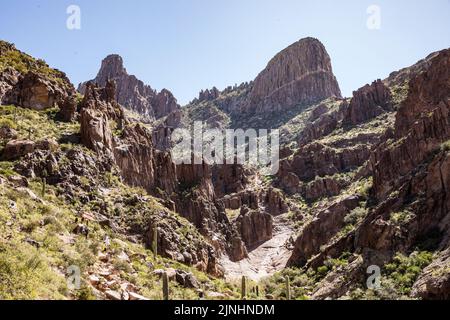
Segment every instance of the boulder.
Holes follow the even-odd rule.
[[[439,253],[438,257],[428,266],[423,271],[414,284],[412,290],[412,296],[418,298],[426,300],[446,300],[450,299],[450,248],[443,252]]]
[[[189,273],[182,270],[176,270],[176,281],[182,286],[186,288],[197,289],[200,287],[198,280],[194,277],[192,273]]]
[[[4,161],[9,161],[16,160],[24,156],[33,152],[35,148],[35,145],[33,141],[27,140],[10,140],[6,145],[3,150],[1,155],[1,159]]]
[[[120,292],[113,290],[106,290],[105,292],[106,298],[110,300],[114,300],[119,301],[117,300],[122,300],[122,296]]]
[[[246,207],[242,207],[240,216],[235,221],[238,230],[244,242],[248,248],[252,248],[262,243],[271,239],[273,235],[273,219],[271,215],[267,213],[257,210],[251,211]]]
[[[27,178],[23,176],[14,175],[8,177],[8,181],[15,187],[17,188],[22,187],[27,188],[29,185]]]
[[[7,141],[15,139],[17,139],[18,135],[17,131],[7,126],[3,126],[1,127],[0,128],[0,140]]]

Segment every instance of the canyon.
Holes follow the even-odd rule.
[[[0,186],[5,197],[0,204],[7,206],[0,239],[28,251],[30,243],[46,247],[33,230],[45,231],[46,223],[36,223],[31,232],[13,209],[46,206],[49,213],[63,207],[66,215],[50,216],[66,227],[52,235],[64,252],[74,250],[88,229],[87,241],[91,244],[108,234],[119,244],[101,251],[89,252],[93,259],[83,272],[86,289],[99,299],[158,298],[154,285],[140,277],[149,273],[156,284],[165,271],[184,297],[194,298],[198,295],[221,299],[237,298],[236,281],[247,278],[253,287],[254,298],[285,299],[285,280],[290,276],[293,296],[297,299],[447,299],[450,295],[450,82],[450,48],[435,52],[415,64],[356,90],[352,97],[344,98],[332,70],[331,59],[323,44],[315,38],[304,38],[276,54],[263,71],[252,81],[220,90],[216,88],[202,90],[188,105],[181,107],[170,90],[156,91],[126,71],[123,59],[115,54],[105,57],[95,79],[80,84],[77,91],[65,74],[23,53],[7,42],[0,42],[0,143]],[[279,171],[271,175],[264,174],[261,168],[244,164],[175,163],[173,151],[172,132],[176,129],[191,130],[198,120],[208,129],[277,129],[280,133]],[[378,265],[383,272],[382,289],[375,290],[366,287],[367,267]],[[18,187],[25,196],[10,195]],[[53,268],[61,271],[62,265],[56,263]],[[42,129],[33,124],[40,120]],[[76,219],[76,229],[69,223]]]

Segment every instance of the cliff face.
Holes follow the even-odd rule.
[[[313,38],[306,38],[298,41],[280,52],[270,61],[265,69],[259,74],[255,80],[249,83],[243,83],[239,86],[229,87],[220,92],[215,87],[209,90],[201,91],[198,99],[193,100],[184,111],[189,114],[195,113],[196,120],[201,116],[205,122],[212,118],[221,118],[221,112],[230,117],[223,121],[231,120],[230,126],[234,128],[273,128],[282,126],[295,114],[299,113],[305,108],[328,98],[341,99],[341,91],[332,70],[331,59],[322,43],[318,40]],[[205,114],[201,115],[203,110],[212,110],[217,115]],[[227,123],[213,125],[219,127]]]
[[[142,82],[133,75],[129,75],[124,67],[123,60],[119,55],[108,55],[102,62],[101,67],[96,77],[93,81],[100,86],[105,86],[108,80],[114,80],[117,86],[116,95],[117,102],[126,108],[137,113],[147,120],[152,120],[161,118],[179,109],[177,101],[171,92],[165,89],[158,93],[158,92]],[[81,93],[85,93],[85,82],[78,87]]]
[[[343,126],[355,124],[362,127],[361,121],[368,121],[374,117],[385,117],[384,113],[390,113],[394,118],[389,125],[382,126],[385,132],[372,141],[364,143],[367,152],[359,155],[363,161],[351,165],[361,166],[354,177],[368,176],[371,182],[371,188],[362,193],[356,189],[349,189],[359,198],[338,198],[335,205],[321,209],[314,215],[314,219],[302,231],[296,242],[289,264],[316,268],[329,259],[338,258],[347,251],[357,253],[361,259],[357,268],[352,270],[352,275],[362,275],[369,265],[386,266],[398,256],[411,255],[410,260],[422,252],[434,252],[435,260],[430,259],[431,265],[411,279],[410,288],[412,296],[430,299],[444,299],[448,297],[450,275],[444,266],[448,257],[449,239],[448,222],[450,218],[449,185],[450,178],[448,141],[450,137],[450,98],[450,50],[444,50],[432,56],[422,71],[408,78],[409,88],[406,99],[398,105],[396,113],[389,107],[390,93],[380,81],[358,90],[344,114]],[[299,162],[303,157],[295,153],[293,162],[286,165],[284,170],[298,175],[297,184],[306,178],[301,172],[321,173],[307,168],[306,164],[316,164],[322,169],[333,163],[333,158],[328,157],[319,149],[312,154],[323,154],[327,160]],[[342,296],[355,286],[355,282],[339,283],[325,279],[313,296],[319,298]],[[347,148],[354,155],[358,154],[356,147]],[[335,277],[340,272],[333,272],[329,278]],[[343,233],[343,227],[351,230]],[[351,207],[345,204],[352,201]],[[429,272],[434,267],[435,273]]]
[[[342,99],[327,53],[318,40],[308,38],[295,43],[277,55],[255,81],[220,91],[216,88],[200,92],[199,98],[186,108],[179,109],[170,91],[157,92],[126,72],[120,55],[106,57],[96,79],[81,86],[84,96],[82,101],[76,98],[70,84],[63,74],[21,54],[22,65],[2,64],[14,48],[0,43],[0,100],[24,106],[19,113],[13,106],[1,107],[0,157],[8,166],[0,171],[0,190],[18,185],[25,191],[29,179],[42,178],[42,200],[51,201],[50,192],[73,205],[74,217],[98,220],[98,231],[104,226],[153,248],[155,240],[158,254],[216,276],[234,275],[271,274],[292,265],[285,275],[299,274],[302,282],[292,281],[293,290],[317,299],[351,297],[358,290],[365,290],[367,266],[378,265],[383,269],[385,279],[395,281],[391,291],[400,290],[393,297],[448,298],[450,294],[449,250],[450,246],[450,49],[431,55],[414,66],[394,73],[384,81],[378,80],[355,91],[351,99]],[[280,154],[280,170],[275,177],[263,177],[258,169],[243,165],[173,164],[170,152],[170,131],[184,121],[189,120],[207,120],[208,126],[224,128],[279,127],[287,133]],[[119,102],[148,119],[162,118],[151,130],[127,116]],[[14,212],[17,198],[5,199],[2,191],[0,205],[8,205],[4,212]],[[88,232],[92,225],[78,225],[73,232],[78,235]],[[407,268],[399,267],[390,273],[397,262],[409,259]],[[42,110],[55,105],[61,108],[58,114]],[[265,293],[277,295],[277,290],[267,285]],[[419,255],[420,268],[411,263]]]
[[[332,70],[330,57],[322,43],[316,39],[310,38],[305,38],[293,44],[276,55],[254,81],[254,85],[250,95],[250,100],[249,111],[253,110],[266,112],[283,110],[299,104],[306,104],[316,102],[331,97],[341,97],[339,86]]]
[[[42,110],[61,105],[68,99],[75,94],[75,89],[67,77],[66,74],[58,70],[50,68],[43,60],[36,59],[16,49],[14,45],[0,40],[0,104],[9,104],[20,105],[31,109]]]

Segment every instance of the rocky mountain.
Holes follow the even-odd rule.
[[[158,119],[166,116],[172,112],[179,109],[177,101],[171,92],[166,89],[158,92],[142,82],[133,75],[129,75],[124,66],[123,59],[118,55],[114,54],[106,57],[102,62],[101,67],[96,77],[92,81],[100,86],[105,86],[108,80],[115,80],[117,88],[116,93],[116,98],[119,104],[126,108],[138,114],[148,121]],[[81,83],[78,88],[78,91],[84,94],[86,83]]]
[[[247,298],[286,299],[286,277],[290,278],[290,296],[296,299],[450,299],[449,251],[450,247],[450,160],[450,48],[434,53],[412,66],[392,73],[387,79],[375,81],[355,91],[351,98],[342,98],[327,52],[319,40],[308,38],[299,41],[277,54],[254,81],[220,90],[215,88],[204,90],[186,107],[179,109],[168,92],[157,93],[126,72],[119,56],[107,56],[96,79],[81,85],[82,95],[78,95],[64,74],[2,42],[0,46],[0,228],[0,298],[113,299],[139,300],[161,298],[163,290],[160,279],[167,276],[171,298],[196,299],[200,296],[219,299],[240,298],[236,280],[246,276],[250,289]],[[259,168],[242,165],[174,164],[171,152],[171,131],[177,127],[188,127],[198,119],[215,128],[278,128],[281,132],[280,171],[272,176],[264,176]],[[68,267],[79,266],[82,278],[82,289],[69,288],[65,280]],[[379,287],[367,287],[368,270],[380,269],[381,281]],[[130,117],[130,110],[151,119],[152,126]]]
[[[331,62],[330,58],[325,48],[321,42],[313,38],[305,38],[293,44],[279,53],[269,62],[267,66],[258,76],[255,80],[250,95],[250,100],[249,105],[245,110],[249,112],[274,112],[283,111],[296,105],[305,105],[320,101],[330,97],[341,98],[341,92],[337,81],[332,71]]]
[[[187,106],[187,110],[194,118],[198,119],[196,110],[210,109],[215,113],[224,112],[231,120],[231,127],[241,128],[246,127],[275,128],[282,125],[306,107],[326,99],[341,99],[341,93],[338,83],[332,71],[331,60],[324,46],[319,40],[312,38],[304,38],[293,44],[276,55],[254,81],[236,86],[227,88],[220,93],[217,88],[208,89],[200,92],[199,97]],[[212,114],[206,114],[203,119],[211,122]]]

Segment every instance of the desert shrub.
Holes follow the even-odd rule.
[[[91,287],[85,285],[80,288],[80,289],[75,291],[75,298],[78,300],[86,301],[89,300],[96,300],[96,296],[93,293]]]
[[[413,218],[414,216],[414,214],[407,210],[404,210],[402,211],[391,213],[390,218],[390,222],[391,222],[396,225],[401,225],[407,222]]]
[[[345,216],[344,221],[347,226],[349,224],[354,226],[355,225],[361,221],[367,214],[367,209],[361,206],[354,209],[348,214]]]
[[[429,252],[425,251],[415,251],[410,256],[406,256],[400,253],[395,256],[393,260],[390,264],[384,265],[389,278],[393,283],[395,287],[399,293],[404,295],[408,295],[411,291],[412,286],[423,269],[432,262],[433,254]]]
[[[66,285],[63,278],[55,273],[48,267],[48,263],[39,250],[27,244],[19,244],[12,246],[0,244],[0,299],[62,299],[62,294],[66,289]]]
[[[0,118],[0,128],[4,128],[15,129],[17,128],[16,122],[15,124],[14,121],[8,118]]]
[[[450,151],[450,140],[447,140],[447,141],[441,144],[441,150],[444,151]]]

